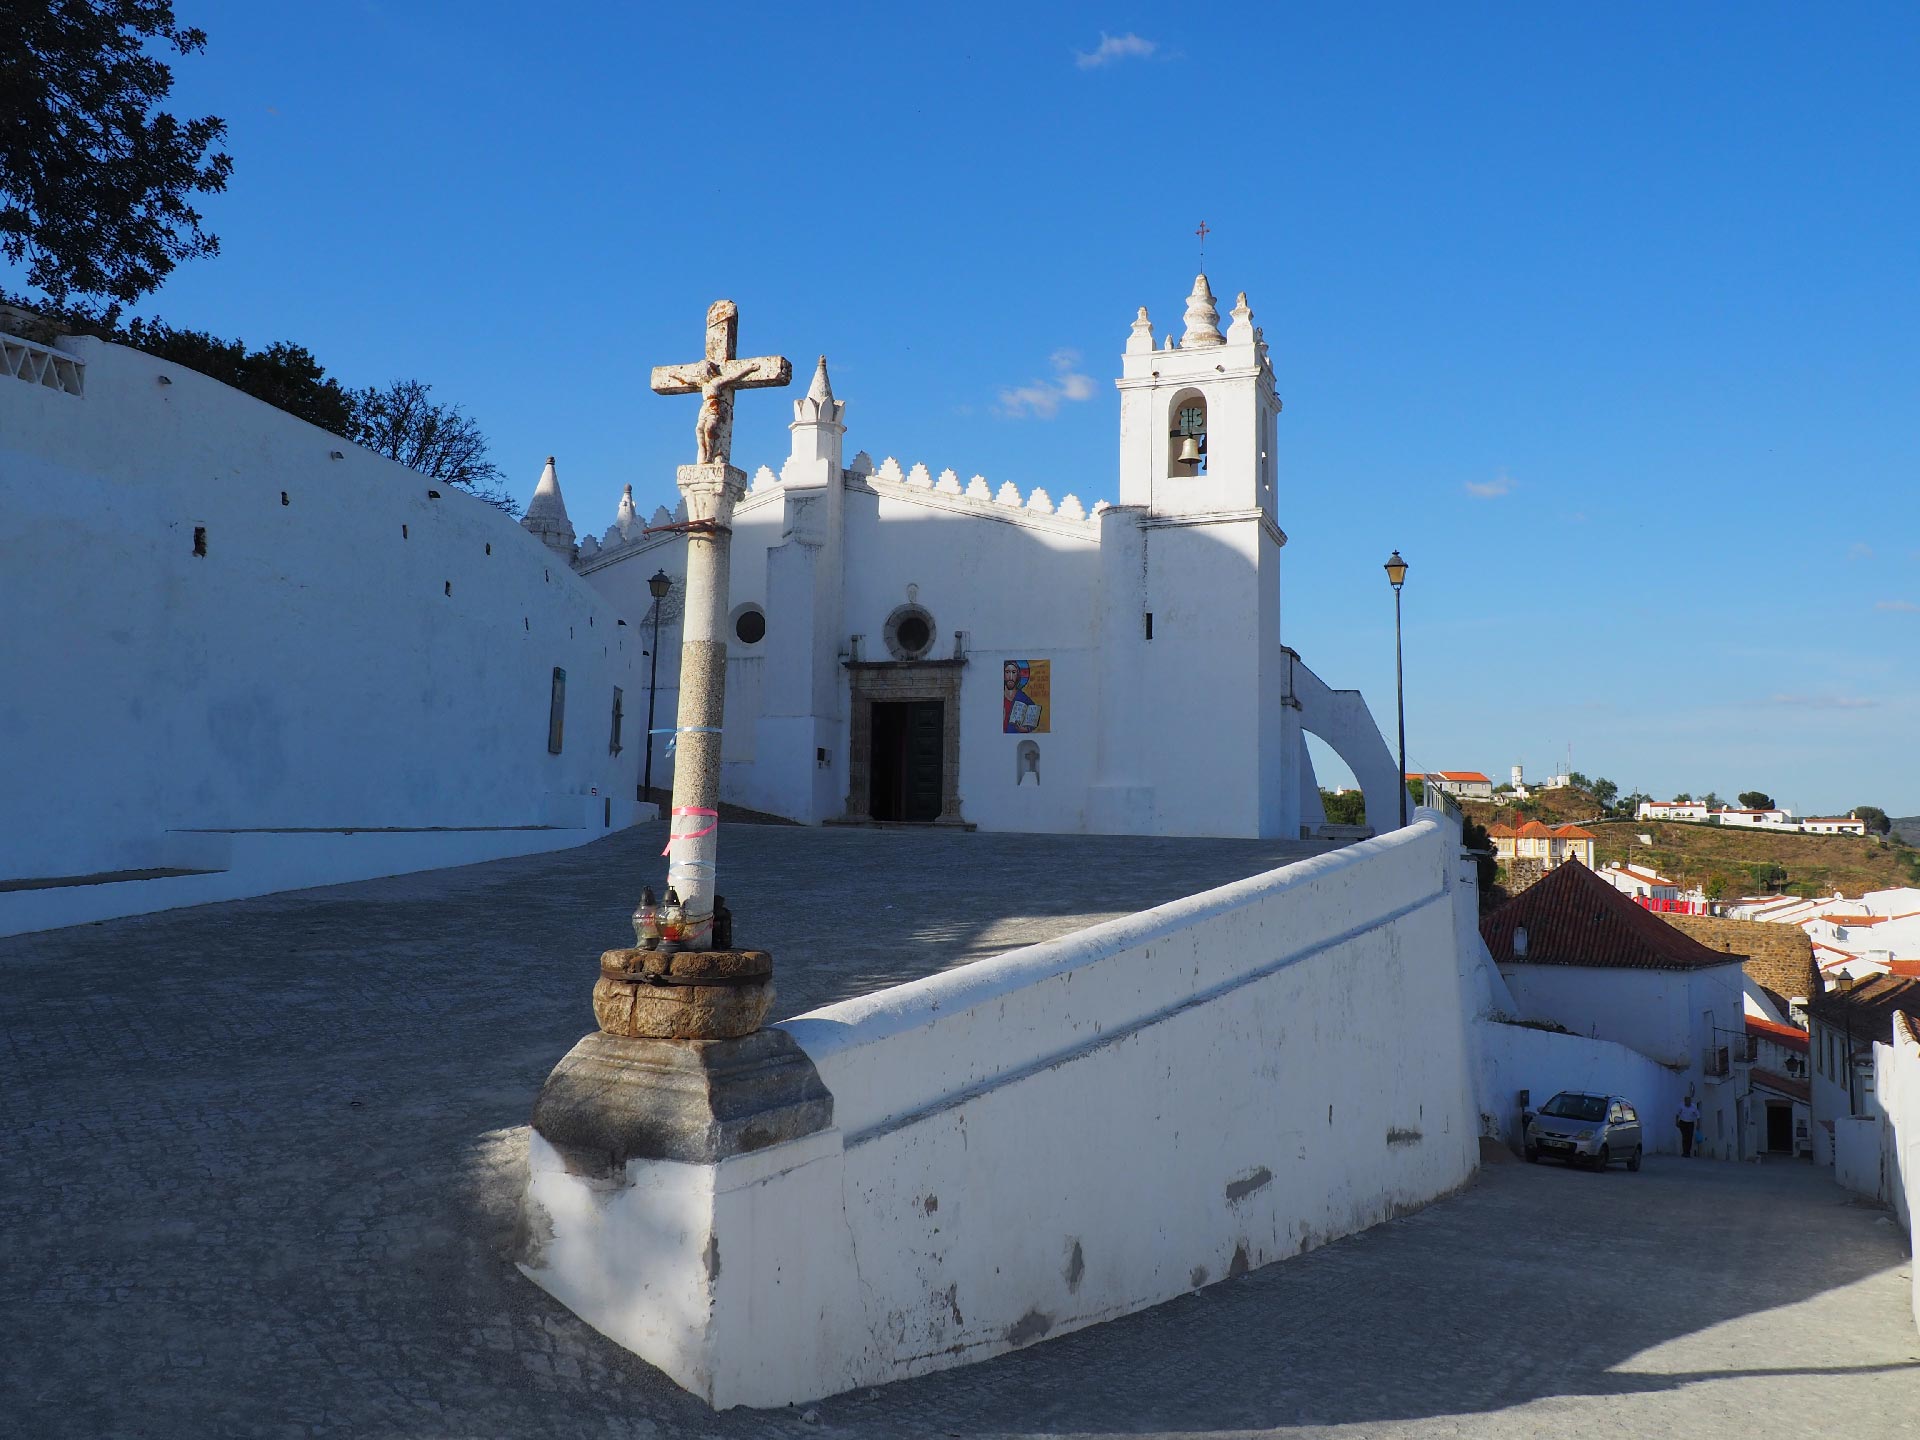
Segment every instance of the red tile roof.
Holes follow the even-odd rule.
[[[1716,952],[1669,925],[1581,865],[1563,865],[1481,921],[1481,933],[1497,963],[1553,964],[1642,969],[1691,970],[1741,964],[1745,957]],[[1523,925],[1528,933],[1527,954],[1519,958],[1514,953],[1514,931]]]
[[[1444,772],[1436,772],[1439,778],[1447,781],[1461,783],[1491,783],[1489,777],[1479,772]]]
[[[1751,1082],[1805,1103],[1810,1103],[1810,1081],[1785,1076],[1756,1066],[1751,1072]]]
[[[1761,1017],[1747,1016],[1746,1027],[1749,1034],[1761,1037],[1804,1054],[1809,1048],[1809,1038],[1806,1032],[1795,1027],[1776,1023]]]
[[[1569,824],[1556,828],[1553,832],[1554,838],[1578,840],[1592,840],[1597,838],[1593,833],[1584,829],[1577,825]]]
[[[1920,977],[1920,960],[1910,960],[1894,959],[1889,962],[1889,971],[1892,975],[1907,977]]]
[[[1834,1028],[1847,1031],[1860,1040],[1891,1041],[1893,1016],[1896,1011],[1920,1008],[1920,979],[1891,975],[1876,975],[1856,983],[1848,989],[1831,991],[1810,1001],[1808,1009],[1811,1015]]]
[[[1497,822],[1485,828],[1489,838],[1515,838],[1517,833],[1514,827],[1503,822]]]
[[[1819,916],[1821,920],[1841,925],[1861,927],[1883,923],[1888,917],[1857,914],[1826,913]]]
[[[1555,833],[1552,829],[1539,820],[1529,820],[1516,831],[1517,836],[1524,838],[1552,838]]]

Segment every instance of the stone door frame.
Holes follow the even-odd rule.
[[[895,661],[845,661],[850,683],[848,791],[842,824],[927,824],[972,828],[961,812],[959,781],[961,680],[966,658]],[[942,805],[939,815],[933,822],[876,822],[871,815],[872,704],[899,701],[939,701],[943,703]]]

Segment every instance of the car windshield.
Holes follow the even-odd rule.
[[[1607,1101],[1602,1097],[1562,1093],[1553,1097],[1543,1108],[1542,1115],[1585,1121],[1599,1121],[1605,1118],[1607,1111]]]

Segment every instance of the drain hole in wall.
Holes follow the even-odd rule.
[[[193,556],[204,557],[207,553],[207,531],[205,526],[195,526],[193,532]]]

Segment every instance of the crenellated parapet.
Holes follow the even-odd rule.
[[[1011,479],[994,486],[977,473],[963,485],[956,471],[947,467],[936,474],[923,462],[905,469],[897,458],[889,456],[876,465],[863,450],[842,474],[845,488],[901,499],[961,514],[967,514],[1066,533],[1098,537],[1097,515],[1109,506],[1103,500],[1089,509],[1076,494],[1068,493],[1056,501],[1046,487],[1036,486],[1025,492]]]

